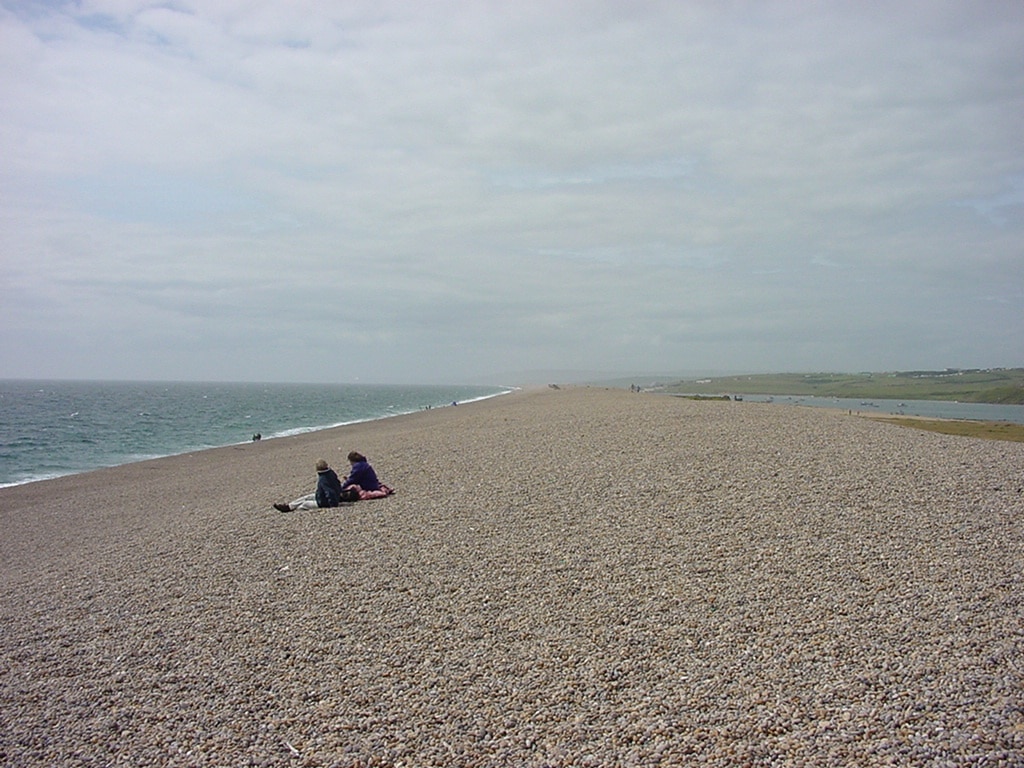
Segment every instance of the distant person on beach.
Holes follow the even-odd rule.
[[[323,458],[316,461],[316,467],[318,478],[315,492],[299,498],[289,503],[273,503],[274,508],[281,512],[304,511],[320,508],[338,507],[345,495],[341,483],[336,473]]]
[[[356,451],[351,451],[347,457],[351,465],[350,473],[342,485],[343,499],[348,491],[356,494],[355,498],[362,499],[381,498],[392,494],[393,490],[379,481],[377,474],[364,455]]]

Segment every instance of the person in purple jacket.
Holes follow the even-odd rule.
[[[351,451],[347,458],[351,465],[350,473],[342,485],[342,499],[347,500],[351,498],[366,499],[383,497],[393,493],[392,489],[380,482],[377,474],[364,455],[356,451]]]

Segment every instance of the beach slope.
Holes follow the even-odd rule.
[[[595,388],[526,390],[494,399],[303,435],[190,454],[0,490],[0,763],[7,765],[255,766],[1022,765],[1024,756],[1024,446],[910,430],[833,411],[751,403],[699,401]],[[341,473],[353,448],[367,455],[396,496],[329,510],[282,515],[270,505],[313,490],[315,460],[323,456]]]

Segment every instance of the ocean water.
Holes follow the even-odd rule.
[[[508,392],[508,388],[477,386],[381,386],[301,384],[30,381],[0,381],[0,487],[36,481],[154,458],[250,441],[257,432],[266,440],[345,424],[378,419],[424,409],[487,398]]]

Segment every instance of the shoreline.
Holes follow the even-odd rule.
[[[459,407],[432,409],[289,437],[201,451],[0,489],[0,665],[0,757],[6,765],[263,765],[457,765],[1016,764],[1024,759],[1024,493],[1024,444],[947,437],[832,411],[775,404],[702,402],[580,386],[524,390]],[[396,495],[335,509],[281,514],[269,505],[311,491],[320,456],[339,469],[349,449],[363,452]]]
[[[137,455],[125,460],[108,463],[100,463],[94,466],[81,469],[61,470],[49,475],[0,483],[0,489],[83,474],[94,471],[199,452],[248,444],[251,440],[245,439],[216,445],[206,445],[187,447],[166,453],[154,453],[150,455]],[[452,403],[440,403],[436,405],[420,406],[407,410],[360,418],[330,424],[311,426],[287,427],[261,437],[261,441],[292,437],[348,426],[392,418],[421,410],[450,407]],[[517,387],[506,387],[501,391],[457,401],[462,404],[467,404],[497,397],[516,391]],[[81,382],[70,382],[75,385]],[[47,383],[40,380],[40,384]],[[95,382],[83,382],[89,384]]]

